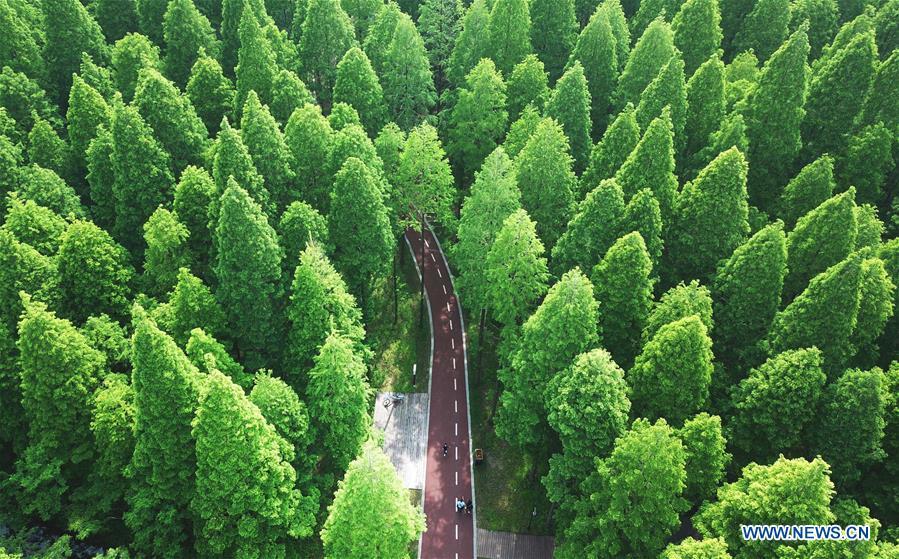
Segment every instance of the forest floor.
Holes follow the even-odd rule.
[[[469,344],[469,381],[471,389],[471,412],[473,447],[484,449],[485,460],[480,464],[475,465],[474,470],[478,509],[478,528],[499,531],[540,535],[551,535],[553,531],[550,512],[550,504],[539,480],[546,472],[540,470],[534,478],[531,472],[532,458],[497,437],[493,426],[488,423],[494,406],[496,392],[499,387],[497,379],[497,358],[494,351],[496,334],[485,331],[487,343],[480,368],[478,353],[481,349],[477,317],[466,313],[467,332]]]
[[[403,243],[403,258],[397,262],[397,321],[394,323],[394,299],[393,295],[394,279],[392,273],[379,281],[373,294],[374,309],[369,324],[368,334],[374,354],[371,367],[381,384],[372,388],[381,392],[427,392],[428,388],[430,348],[430,331],[427,323],[428,317],[425,308],[425,323],[419,329],[419,311],[420,303],[419,282],[412,259]],[[412,368],[417,363],[416,385],[412,387]]]

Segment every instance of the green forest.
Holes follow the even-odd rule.
[[[429,329],[405,233],[429,225],[445,250],[468,326],[473,441],[489,458],[475,470],[479,528],[553,536],[558,559],[899,559],[899,22],[898,0],[0,0],[0,559],[67,558],[403,559],[417,556],[419,537],[429,526],[418,497],[404,488],[372,423],[378,392],[408,390],[413,361],[426,379]],[[862,541],[748,541],[741,536],[741,525],[868,525],[872,537]]]

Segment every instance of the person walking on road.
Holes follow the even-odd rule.
[[[448,453],[448,444],[444,442],[442,446],[443,453],[443,457],[447,457]]]

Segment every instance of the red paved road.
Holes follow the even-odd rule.
[[[424,494],[424,511],[427,517],[427,529],[420,542],[420,559],[474,559],[474,515],[454,512],[455,497],[473,500],[465,345],[461,313],[447,266],[436,239],[430,231],[425,231],[424,267],[421,261],[421,235],[410,230],[406,234],[420,268],[424,270],[425,288],[431,311],[433,338],[433,357],[431,373],[427,455]],[[442,446],[445,441],[449,446],[448,457],[443,457]]]

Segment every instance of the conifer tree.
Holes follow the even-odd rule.
[[[641,95],[636,111],[637,122],[644,130],[652,120],[660,116],[666,107],[670,113],[674,136],[675,148],[678,153],[682,151],[685,145],[685,129],[687,109],[687,99],[683,61],[678,54],[671,57],[655,78],[645,89]]]
[[[746,135],[749,142],[748,158],[750,163],[750,203],[763,210],[768,209],[778,197],[780,187],[786,183],[792,168],[792,163],[801,148],[800,126],[804,113],[803,105],[806,97],[807,69],[806,60],[809,49],[806,31],[803,25],[773,54],[763,67],[758,79],[758,84],[749,97],[745,113]]]
[[[784,299],[788,301],[800,293],[814,276],[847,257],[854,250],[857,234],[857,224],[855,216],[854,189],[850,188],[848,191],[830,198],[798,220],[794,228],[787,237],[787,266],[789,271],[784,283]]]
[[[0,4],[0,21],[5,32],[4,38],[0,43],[0,58],[5,64],[10,66],[12,70],[36,77],[45,77],[45,68],[39,41],[41,37],[29,28],[29,21],[17,13],[17,2],[11,3],[7,0],[3,0]]]
[[[661,556],[661,559],[732,559],[723,540],[719,538],[712,538],[699,540],[689,537],[676,544],[672,543],[667,546]]]
[[[235,101],[236,113],[241,113],[248,96],[252,90],[257,93],[262,103],[267,104],[271,102],[273,95],[272,87],[278,72],[278,68],[272,47],[251,7],[247,5],[244,9],[239,28],[239,33],[241,45],[238,54],[238,63],[235,68],[237,92]]]
[[[692,315],[664,325],[651,337],[637,357],[634,365],[626,374],[635,411],[642,417],[654,418],[665,417],[677,426],[698,411],[707,403],[713,370],[711,344],[707,329],[698,315]]]
[[[709,289],[701,285],[695,280],[687,284],[681,283],[671,288],[661,296],[659,300],[655,302],[652,310],[647,318],[646,325],[643,332],[644,346],[658,331],[663,326],[695,314],[699,316],[707,331],[711,332],[713,328],[712,316],[713,304]]]
[[[613,32],[608,9],[598,8],[584,29],[580,32],[574,45],[569,63],[577,60],[583,67],[590,95],[592,129],[595,136],[605,129],[611,97],[618,79],[617,43]]]
[[[335,176],[349,158],[354,157],[363,162],[372,174],[378,188],[386,205],[386,197],[389,193],[390,189],[386,184],[383,174],[383,165],[372,142],[356,119],[356,123],[350,122],[342,125],[335,119],[328,118],[336,131],[330,156],[328,166],[330,176]],[[348,107],[351,118],[356,116],[352,108]]]
[[[686,145],[685,153],[689,155],[695,154],[708,144],[710,135],[718,130],[725,116],[726,104],[726,92],[725,69],[724,65],[718,56],[714,55],[707,60],[701,63],[686,84],[686,114],[684,132],[686,138],[682,140],[682,145]]]
[[[303,79],[323,106],[329,107],[337,71],[337,65],[347,51],[355,45],[354,31],[351,21],[337,0],[309,0],[302,28],[299,45],[298,55],[302,63]]]
[[[592,270],[619,236],[619,230],[625,207],[624,197],[620,187],[613,179],[603,181],[595,188],[579,203],[573,216],[552,251],[552,269],[558,274],[577,266],[582,270]]]
[[[14,345],[14,332],[22,310],[22,302],[18,291],[32,292],[38,300],[53,304],[58,296],[54,293],[56,286],[56,272],[53,260],[44,256],[31,246],[17,240],[7,228],[0,228],[0,291],[0,316],[3,325],[10,336],[10,343]],[[14,354],[10,348],[9,357],[14,359]],[[13,382],[17,385],[17,373],[13,372],[16,378]]]
[[[321,534],[325,557],[332,558],[342,557],[400,559],[407,557],[410,545],[425,529],[425,515],[409,502],[406,490],[386,454],[375,443],[369,442],[362,447],[360,455],[350,463],[344,478],[340,481]],[[373,511],[379,511],[378,515],[368,514]]]
[[[893,0],[882,3],[878,10],[875,20],[876,35],[878,46],[878,50],[884,55],[890,53],[894,53],[899,46],[899,28],[896,23],[899,12],[899,2]]]
[[[199,373],[171,338],[158,328],[140,307],[135,307],[134,320],[132,385],[134,389],[135,421],[135,449],[126,473],[131,483],[127,499],[129,506],[124,519],[134,536],[134,550],[159,557],[178,557],[187,552],[192,531],[189,504],[194,492],[195,448],[190,426],[197,408]]]
[[[734,38],[732,46],[733,52],[740,52],[752,49],[761,62],[765,62],[779,48],[787,37],[789,32],[790,10],[790,2],[786,0],[759,0],[743,20],[739,30]]]
[[[894,303],[894,296],[896,292],[896,286],[891,280],[882,260],[878,258],[870,258],[863,261],[859,291],[859,309],[856,327],[850,340],[860,361],[864,363],[874,363],[878,354],[878,349],[875,342],[884,330],[888,321],[895,312]]]
[[[879,121],[878,123],[871,126],[867,126],[849,139],[848,144],[842,155],[838,157],[835,163],[835,174],[839,185],[855,185],[859,202],[880,203],[884,198],[888,175],[894,167],[894,159],[891,148],[894,141],[890,131]]]
[[[166,45],[164,63],[167,76],[181,88],[186,86],[193,66],[198,59],[200,48],[214,58],[218,56],[221,46],[209,21],[196,7],[191,0],[177,0],[169,2],[165,12],[163,27],[164,40]]]
[[[341,0],[340,5],[347,14],[354,27],[355,35],[361,42],[364,39],[379,13],[383,3],[376,0]]]
[[[573,211],[573,192],[576,187],[576,179],[572,169],[572,159],[569,153],[569,145],[562,126],[551,119],[543,119],[515,159],[516,179],[522,194],[522,205],[536,223],[538,235],[550,252],[560,236]]]
[[[38,116],[34,119],[34,123],[27,137],[28,146],[26,152],[28,161],[33,164],[51,170],[61,177],[70,180],[72,176],[71,159],[71,153],[68,145],[53,129],[49,123]]]
[[[159,306],[154,314],[158,323],[176,342],[181,347],[186,347],[194,329],[201,328],[211,336],[218,336],[225,331],[225,316],[210,290],[201,279],[195,276],[186,268],[177,269],[174,288],[168,296],[168,302]]]
[[[127,315],[127,308],[134,272],[122,247],[115,243],[108,233],[88,221],[75,221],[68,228],[62,238],[56,261],[58,272],[59,308],[64,315],[79,323],[83,322],[88,316],[104,314],[120,319]]]
[[[386,177],[393,177],[399,168],[400,160],[406,139],[405,133],[394,123],[390,122],[382,128],[373,142],[378,156],[382,161]]]
[[[168,154],[154,137],[153,131],[133,106],[118,105],[113,111],[111,129],[113,150],[110,158],[114,175],[113,194],[115,214],[114,234],[119,242],[137,256],[141,255],[145,244],[139,232],[151,213],[170,196],[174,180],[171,173],[171,161]]]
[[[68,222],[50,209],[40,205],[31,200],[21,200],[14,193],[7,197],[7,207],[3,229],[10,231],[18,241],[29,245],[45,256],[52,256],[57,253],[62,236],[68,226]]]
[[[33,127],[35,120],[33,113],[52,124],[58,129],[61,125],[55,104],[48,99],[48,95],[37,81],[22,73],[16,72],[5,65],[0,72],[0,105],[6,112],[4,121],[12,120],[10,129],[7,124],[5,133],[13,143],[23,142],[28,131]]]
[[[305,105],[314,103],[314,99],[306,86],[294,72],[282,68],[276,76],[273,88],[272,101],[269,106],[272,114],[280,124],[285,125],[294,111]]]
[[[647,250],[652,262],[652,271],[654,280],[658,278],[663,246],[662,237],[662,224],[659,204],[649,189],[643,189],[636,193],[626,205],[620,224],[619,231],[623,233],[634,231],[639,232],[645,243]]]
[[[349,294],[343,279],[336,271],[319,245],[313,242],[308,244],[299,256],[299,263],[294,274],[290,298],[286,313],[290,326],[288,333],[289,348],[287,358],[288,382],[299,391],[305,387],[304,373],[310,369],[320,348],[331,331],[335,330],[356,344],[361,344],[365,334],[359,309],[353,296]]]
[[[383,5],[376,17],[363,43],[363,48],[377,74],[382,76],[384,69],[384,59],[402,12],[395,1],[391,0]]]
[[[745,240],[749,232],[746,184],[747,164],[743,155],[739,150],[732,148],[720,155],[699,173],[698,177],[687,184],[677,198],[669,240],[670,253],[681,278],[707,277],[713,273],[719,260],[726,258]]]
[[[75,190],[54,172],[36,165],[18,168],[19,176],[18,194],[24,199],[31,200],[52,210],[62,216],[79,218],[85,215],[84,209]]]
[[[474,0],[468,8],[461,20],[461,29],[456,39],[448,62],[447,77],[450,83],[455,86],[462,85],[469,72],[483,57],[488,56],[490,11],[486,0]]]
[[[548,0],[534,0],[530,5],[529,13],[531,22],[530,29],[530,41],[533,46],[533,50],[544,64],[549,75],[550,82],[554,82],[560,78],[568,60],[577,38],[578,27],[575,12],[574,0],[564,0],[560,2],[555,2]]]
[[[83,51],[99,61],[105,61],[108,57],[107,47],[101,28],[80,2],[76,0],[48,0],[41,3],[44,38],[42,56],[47,68],[47,74],[51,89],[51,94],[58,102],[65,100],[72,82],[72,75],[78,71]]]
[[[111,116],[111,111],[109,106],[100,94],[79,76],[75,74],[69,94],[66,118],[66,127],[73,158],[78,168],[82,169],[86,168],[87,160],[86,154],[92,140],[96,137],[99,126],[104,125],[108,126]]]
[[[656,557],[664,547],[666,541],[679,524],[679,515],[690,506],[681,496],[686,482],[686,458],[684,448],[675,431],[662,418],[652,425],[645,419],[640,419],[618,439],[610,457],[597,461],[596,469],[583,484],[584,497],[578,504],[576,517],[571,527],[567,530],[556,553],[563,558],[625,554],[637,557]],[[638,478],[627,474],[640,469],[643,475]],[[653,484],[646,484],[645,479],[653,479]]]
[[[529,11],[529,4],[523,0],[498,0],[492,4],[487,30],[486,50],[481,54],[492,59],[500,72],[504,75],[509,75],[515,65],[532,52],[531,38],[531,30],[532,24]]]
[[[232,83],[223,73],[222,68],[216,60],[203,52],[201,52],[192,68],[185,92],[210,133],[217,132],[222,119],[233,110],[236,92]]]
[[[254,14],[261,26],[263,20],[267,19],[267,14],[264,14],[264,2],[253,0],[249,2],[245,0],[222,0],[216,8],[220,10],[221,15],[220,22],[216,22],[217,18],[207,15],[213,24],[217,25],[222,42],[222,53],[220,61],[222,66],[229,77],[234,77],[234,69],[238,62],[238,53],[240,45],[239,28],[245,8],[249,8]]]
[[[315,364],[308,374],[308,385],[306,389],[306,400],[316,441],[314,447],[320,455],[319,470],[321,478],[319,485],[323,495],[329,494],[347,469],[350,463],[359,453],[369,435],[371,424],[371,419],[368,412],[371,390],[366,381],[366,368],[362,359],[354,350],[354,341],[332,330],[325,340],[315,358]]]
[[[720,265],[711,288],[714,302],[716,355],[727,363],[755,364],[758,360],[757,342],[765,335],[780,304],[780,296],[786,271],[786,242],[782,223],[776,222],[759,231],[736,249],[730,257]]]
[[[173,208],[179,222],[188,229],[187,247],[192,260],[199,268],[203,277],[208,277],[209,253],[212,237],[209,226],[208,210],[215,195],[215,186],[208,172],[204,169],[196,167],[188,167],[183,172],[178,183],[175,188]]]
[[[391,207],[398,210],[398,222],[403,226],[412,227],[419,231],[423,217],[432,217],[449,227],[453,227],[455,219],[452,208],[456,195],[452,173],[435,128],[428,124],[421,124],[408,134],[394,179]]]
[[[22,412],[27,421],[27,446],[17,461],[16,470],[11,479],[20,494],[19,503],[25,513],[34,515],[46,521],[66,512],[70,492],[83,481],[83,464],[94,457],[90,428],[90,400],[104,372],[105,359],[70,322],[59,318],[43,304],[22,293],[22,303],[24,308],[18,328],[19,371]]]
[[[145,68],[161,70],[161,64],[159,56],[159,48],[155,45],[145,36],[138,33],[130,33],[115,43],[111,55],[113,75],[115,80],[115,85],[125,101],[130,103],[133,98],[141,70]]]
[[[284,557],[293,539],[311,535],[313,522],[312,503],[295,488],[296,473],[282,450],[285,442],[244,394],[243,390],[218,371],[213,371],[207,378],[199,402],[196,418],[192,425],[192,433],[196,443],[196,492],[191,502],[191,509],[198,521],[197,549],[200,554],[229,555],[259,554],[272,557]],[[252,533],[245,533],[239,527],[254,526]]]
[[[203,373],[210,374],[216,370],[221,372],[230,377],[232,381],[245,388],[249,388],[252,384],[252,377],[244,370],[243,366],[232,358],[223,344],[200,328],[194,328],[191,332],[185,348],[185,353],[192,363]]]
[[[873,79],[878,57],[873,31],[857,35],[844,47],[835,53],[827,62],[816,68],[809,83],[808,95],[805,105],[806,114],[802,124],[802,136],[806,141],[805,151],[813,156],[827,152],[834,153],[843,146],[843,134],[852,127]]]
[[[500,147],[486,158],[461,208],[457,235],[458,243],[452,247],[452,260],[461,272],[454,283],[466,299],[466,305],[475,310],[482,311],[488,308],[489,302],[487,275],[489,269],[483,265],[491,248],[506,219],[520,207],[520,193],[514,180],[512,162]]]
[[[346,278],[349,289],[358,299],[363,310],[367,308],[374,279],[384,273],[392,252],[393,240],[386,208],[376,178],[370,169],[359,158],[349,157],[335,176],[329,216],[329,238],[335,247],[333,258],[335,266]]]
[[[480,168],[485,157],[494,151],[506,130],[508,115],[506,111],[506,87],[501,76],[490,59],[484,59],[466,76],[466,86],[457,91],[458,98],[449,117],[449,140],[447,144],[448,153],[461,168],[462,184],[470,183],[476,170]]]
[[[240,136],[252,158],[253,164],[263,178],[273,206],[278,210],[283,209],[296,195],[294,184],[295,177],[291,152],[277,122],[269,111],[267,106],[262,104],[255,91],[251,91],[244,106],[241,124]]]
[[[627,200],[644,188],[650,190],[659,203],[664,228],[670,227],[677,191],[677,179],[674,174],[675,168],[673,130],[669,111],[665,109],[662,114],[651,122],[644,132],[640,140],[618,170],[614,177],[621,187]]]
[[[645,30],[630,53],[622,70],[613,98],[613,106],[618,109],[624,108],[627,103],[639,104],[641,93],[655,78],[677,51],[674,45],[674,34],[669,24],[660,18],[653,21]]]
[[[343,102],[335,102],[331,108],[331,112],[328,116],[328,120],[333,130],[338,133],[335,139],[339,142],[341,139],[345,138],[345,129],[352,126],[362,129],[362,123],[358,113],[355,108],[348,104]],[[364,130],[361,130],[370,144],[371,142]]]
[[[636,146],[640,139],[640,128],[637,122],[633,105],[629,105],[620,112],[606,130],[598,143],[593,146],[587,168],[580,178],[580,199],[603,180],[613,177]]]
[[[899,128],[899,110],[889,100],[889,94],[892,85],[899,77],[899,54],[894,51],[883,62],[878,65],[868,93],[858,118],[860,124],[869,125],[880,121],[887,127],[891,129]],[[881,51],[883,56],[887,56],[885,52]]]
[[[113,196],[115,181],[112,158],[114,151],[114,144],[111,133],[104,124],[97,127],[97,136],[91,142],[85,154],[87,169],[86,179],[89,185],[89,196],[91,203],[91,214],[94,222],[106,230],[112,230],[115,222],[115,201]]]
[[[383,90],[377,76],[364,52],[357,46],[347,51],[337,67],[337,75],[334,88],[334,103],[347,103],[358,111],[361,121],[369,136],[375,136],[386,122],[386,109]]]
[[[814,277],[803,292],[785,308],[776,314],[765,342],[770,356],[791,349],[817,347],[822,350],[826,370],[831,371],[839,370],[852,355],[851,336],[856,327],[860,303],[859,298],[859,289],[862,277],[862,256],[856,253]]]
[[[865,204],[856,207],[855,211],[857,226],[857,234],[855,246],[856,250],[859,250],[868,247],[875,249],[881,245],[883,236],[885,231],[885,226],[878,216],[878,212],[877,208],[869,204]]]
[[[547,269],[543,245],[536,234],[535,225],[524,210],[518,209],[510,214],[504,219],[491,244],[482,263],[483,273],[484,304],[492,311],[494,317],[506,326],[514,326],[522,322],[546,291],[549,276]]]
[[[520,343],[509,368],[499,372],[504,388],[500,398],[500,406],[496,418],[497,435],[521,448],[544,452],[549,429],[546,418],[546,386],[559,372],[571,364],[576,356],[594,347],[599,342],[600,336],[597,330],[598,308],[589,279],[578,268],[565,273],[557,283],[552,286],[541,304],[522,326]]]
[[[147,294],[159,297],[165,294],[174,286],[179,269],[188,264],[189,256],[185,245],[189,234],[187,228],[177,220],[175,214],[161,206],[150,217],[143,227],[144,237],[148,247],[144,255],[144,269],[143,280]]]
[[[619,73],[624,69],[631,50],[631,34],[626,19],[625,13],[620,0],[603,0],[600,6],[607,16],[616,42],[617,69]]]
[[[682,5],[672,21],[672,29],[674,33],[674,43],[683,56],[686,76],[690,76],[705,62],[714,55],[721,45],[723,35],[720,26],[721,16],[717,0],[687,0]]]
[[[388,48],[384,56],[383,69],[382,73],[384,94],[391,120],[395,122],[404,130],[409,130],[424,120],[436,102],[436,96],[433,80],[424,44],[410,17],[400,17]]]
[[[328,230],[327,219],[311,206],[303,201],[298,200],[289,204],[282,214],[277,228],[280,239],[280,243],[285,252],[285,258],[283,264],[284,272],[282,276],[287,282],[292,278],[301,255],[310,241],[316,243],[324,253],[331,253],[332,249],[328,237]]]
[[[275,351],[271,346],[279,329],[277,311],[280,292],[282,254],[274,231],[269,224],[261,207],[232,178],[228,178],[228,187],[222,196],[220,213],[216,225],[214,238],[217,254],[214,270],[218,283],[216,296],[223,308],[237,351],[248,368],[255,369],[269,362],[268,356]]]
[[[749,142],[747,138],[745,120],[742,114],[732,112],[722,120],[718,129],[709,136],[705,146],[692,156],[687,176],[692,178],[713,159],[731,147],[735,147],[745,154],[749,153]],[[749,188],[751,197],[755,189]]]
[[[181,94],[175,85],[153,69],[142,69],[134,95],[133,105],[138,111],[143,119],[152,129],[163,149],[171,156],[173,169],[177,174],[190,164],[199,165],[202,161],[203,153],[207,146],[208,133],[205,126],[197,114],[189,99]]]
[[[537,109],[541,109],[549,95],[548,77],[543,64],[534,54],[530,54],[514,67],[512,72],[507,81],[507,106],[510,119],[518,118],[526,106],[530,104]]]
[[[545,107],[545,115],[556,120],[562,127],[569,141],[570,149],[574,162],[574,172],[580,174],[586,168],[592,146],[591,135],[591,120],[590,115],[591,99],[583,67],[579,61],[575,61],[573,65],[568,68],[553,90]]]
[[[600,326],[604,339],[604,345],[611,351],[617,362],[626,367],[631,365],[640,345],[640,335],[652,304],[652,262],[641,235],[637,232],[630,232],[617,240],[606,253],[601,262],[592,269],[591,278],[600,307]]]
[[[538,111],[533,104],[528,104],[522,111],[518,119],[512,123],[503,143],[503,147],[507,154],[514,159],[522,150],[536,129],[543,119]]]
[[[721,417],[702,412],[685,422],[682,428],[678,430],[678,435],[684,446],[686,458],[685,466],[687,475],[684,497],[693,503],[700,503],[713,497],[716,489],[725,476],[725,469],[730,462],[731,456],[726,450],[726,441],[722,434]]]
[[[420,6],[417,24],[430,60],[438,90],[443,90],[448,84],[447,74],[449,61],[457,38],[461,30],[461,20],[464,8],[463,3],[458,0],[424,0]]]
[[[98,66],[88,54],[84,53],[82,56],[79,72],[84,81],[99,92],[108,103],[115,97],[116,87],[115,88],[112,69],[108,67]]]
[[[232,128],[225,119],[213,147],[212,174],[216,187],[216,194],[209,211],[211,226],[213,230],[216,226],[221,202],[220,197],[228,187],[228,182],[232,177],[236,183],[250,195],[254,202],[260,205],[265,212],[267,217],[273,217],[275,213],[275,206],[264,180],[255,167],[251,154],[241,138],[240,132]]]
[[[164,16],[168,2],[164,0],[134,0],[134,5],[137,15],[139,31],[146,36],[156,44],[162,44],[163,38],[163,28]]]
[[[804,167],[786,186],[781,194],[778,206],[778,216],[782,218],[788,228],[792,228],[800,218],[816,208],[831,197],[836,186],[833,173],[834,159],[828,155],[824,155]]]
[[[322,115],[321,110],[317,105],[308,104],[294,111],[285,127],[285,139],[293,155],[296,183],[301,199],[308,203],[324,215],[328,214],[330,203],[330,178],[327,174],[327,164],[330,159],[333,140],[333,133],[327,119]]]
[[[809,21],[809,30],[810,56],[812,60],[817,59],[821,53],[823,47],[831,42],[838,30],[838,20],[840,16],[837,0],[800,0],[791,4],[790,15],[791,13],[790,32],[794,31],[805,21]]]
[[[297,392],[282,380],[267,373],[260,372],[255,376],[252,390],[249,395],[249,399],[260,411],[265,419],[288,444],[288,448],[281,450],[282,457],[294,464],[300,488],[304,487],[313,468],[314,455],[307,451],[312,442],[311,421],[306,405],[299,397]]]

